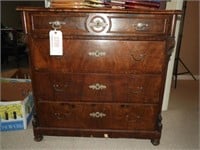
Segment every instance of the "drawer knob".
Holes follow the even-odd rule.
[[[100,57],[107,55],[106,54],[106,52],[102,52],[97,50],[98,51],[90,52],[88,54],[89,56]]]
[[[52,27],[54,30],[61,29],[62,25],[67,24],[65,22],[61,21],[52,21],[54,22],[49,22],[50,25],[52,25]]]
[[[101,112],[93,112],[89,114],[90,117],[95,118],[101,118],[106,117],[106,114]]]
[[[149,24],[145,23],[138,22],[140,23],[134,24],[134,26],[136,31],[145,31],[149,29]]]
[[[98,90],[103,90],[107,88],[107,86],[105,85],[101,85],[103,84],[95,83],[97,84],[89,85],[89,87],[90,89],[100,91]]]

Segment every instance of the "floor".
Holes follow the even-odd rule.
[[[32,125],[30,124],[27,130],[18,131],[10,132],[1,132],[1,143],[2,149],[9,150],[13,149],[18,150],[44,150],[48,149],[57,150],[152,150],[156,149],[161,150],[195,150],[199,149],[199,113],[199,102],[198,104],[199,96],[199,81],[194,81],[178,80],[178,86],[176,89],[172,88],[169,106],[169,110],[162,113],[163,119],[163,126],[161,142],[159,146],[153,146],[149,140],[127,139],[94,138],[65,137],[61,137],[45,136],[42,142],[34,142],[33,140]]]

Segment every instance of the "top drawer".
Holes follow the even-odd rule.
[[[65,36],[75,36],[79,35],[88,36],[129,36],[145,36],[166,35],[170,35],[172,28],[171,30],[172,15],[167,15],[139,14],[124,14],[116,13],[112,14],[106,13],[89,13],[67,12],[30,12],[28,16],[29,22],[28,20],[29,25],[27,25],[28,32],[35,35],[36,37],[40,36],[45,35],[47,36],[49,31],[54,28],[61,30]]]

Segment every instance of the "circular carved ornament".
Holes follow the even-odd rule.
[[[110,26],[110,22],[107,16],[103,15],[90,15],[87,19],[86,23],[86,27],[89,32],[94,33],[105,33],[109,30]]]

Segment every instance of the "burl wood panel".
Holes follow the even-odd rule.
[[[40,102],[38,108],[38,115],[42,116],[39,118],[39,125],[42,127],[46,127],[46,126],[54,128],[70,128],[93,129],[107,129],[114,130],[112,129],[133,130],[156,130],[156,115],[158,112],[158,107],[155,105],[140,105],[120,104],[106,103],[102,104],[96,103],[63,103],[58,102],[54,103],[50,102]],[[99,117],[94,117],[93,114],[99,114]]]
[[[167,43],[160,41],[124,41],[102,40],[64,40],[63,47],[63,56],[50,56],[49,51],[49,39],[33,39],[34,44],[32,47],[32,58],[33,66],[35,70],[60,71],[71,73],[77,72],[82,73],[160,73],[164,71],[166,59],[166,52],[164,49]],[[100,56],[94,56],[98,54]]]
[[[149,103],[158,103],[161,95],[160,91],[161,87],[161,75],[147,75],[143,76],[137,75],[120,75],[112,74],[108,75],[96,74],[64,74],[60,72],[48,73],[34,73],[34,78],[37,88],[35,89],[38,100],[49,101],[81,101],[90,102],[94,101],[101,102],[126,102]],[[97,90],[94,89],[90,86],[99,86],[104,86],[104,88]]]
[[[35,34],[35,36],[40,35],[47,35],[49,30],[51,30],[51,25],[48,24],[56,20],[61,22],[65,22],[66,23],[62,25],[62,30],[64,35],[75,35],[75,36],[79,35],[86,36],[84,35],[90,36],[96,34],[94,35],[99,35],[99,32],[95,32],[95,30],[91,26],[91,22],[95,21],[94,18],[100,18],[103,22],[108,24],[105,28],[101,28],[106,30],[106,32],[104,31],[100,36],[104,35],[107,36],[125,36],[123,35],[130,36],[137,36],[146,35],[144,36],[161,35],[170,34],[171,28],[170,23],[171,25],[172,20],[170,15],[149,15],[143,14],[139,15],[131,14],[121,14],[99,13],[93,13],[89,14],[85,13],[60,13],[48,12],[48,16],[46,13],[37,13],[33,12],[35,13],[31,13],[30,20],[31,25],[30,26],[29,32],[33,34]],[[139,22],[140,23],[148,24],[148,27],[144,30],[138,30],[136,26]]]

